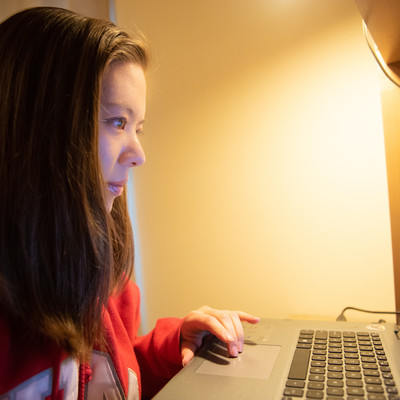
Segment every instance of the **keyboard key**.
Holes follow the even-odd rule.
[[[325,368],[316,367],[312,367],[311,369],[310,367],[310,373],[313,374],[325,374]]]
[[[304,392],[302,389],[292,388],[285,388],[284,392],[284,396],[293,397],[302,397],[304,393]]]
[[[363,357],[374,357],[374,352],[372,351],[361,351],[360,354]]]
[[[368,384],[373,384],[380,385],[382,384],[382,380],[378,377],[365,377],[365,383]]]
[[[350,359],[358,359],[358,353],[356,352],[354,353],[350,352],[346,352],[345,354],[345,358]]]
[[[331,387],[327,388],[327,393],[328,395],[337,396],[344,396],[344,389],[337,387]]]
[[[328,367],[328,371],[333,372],[341,372],[343,371],[343,367],[340,365],[329,365]],[[389,376],[388,379],[390,379]]]
[[[309,390],[308,390],[306,394],[306,397],[309,399],[323,399],[324,395],[323,391]]]
[[[378,369],[378,365],[374,363],[363,363],[362,366],[365,371],[365,369],[372,370],[376,370]]]
[[[365,376],[372,376],[379,377],[380,375],[379,371],[375,370],[365,370],[363,371]]]
[[[311,351],[306,349],[296,349],[294,355],[290,369],[288,378],[295,380],[306,380],[307,372]]]
[[[307,388],[308,386],[308,389],[320,390],[324,390],[325,384],[320,382],[309,382]]]
[[[364,390],[362,388],[354,387],[349,387],[351,388],[347,388],[347,394],[349,395],[356,396],[354,395],[360,396],[364,396]]]
[[[349,387],[363,387],[363,384],[361,380],[355,379],[349,379],[346,381],[346,385]]]
[[[340,359],[329,358],[328,363],[330,365],[342,365],[343,363],[344,362]]]
[[[327,395],[326,400],[345,400],[344,397],[332,396],[328,396]],[[351,400],[358,400],[358,399],[353,397]],[[362,399],[360,400],[364,400],[366,399]]]
[[[312,361],[311,364],[312,367],[324,367],[326,366],[326,362],[324,361]]]
[[[306,349],[310,349],[312,348],[312,344],[310,344],[298,343],[296,347],[299,348]]]
[[[354,353],[358,355],[358,349],[357,347],[353,348],[351,348],[345,347],[344,350],[345,354],[347,354]]]
[[[362,377],[361,373],[357,372],[346,372],[346,378],[349,379],[361,379]]]
[[[366,391],[369,393],[384,393],[384,388],[382,386],[378,385],[366,385]]]
[[[286,383],[286,387],[293,388],[303,388],[305,387],[305,383],[304,381],[288,380]]]
[[[328,372],[327,377],[329,379],[343,379],[343,373],[339,372]]]
[[[312,344],[313,340],[312,342],[312,339],[305,339],[299,338],[298,343],[299,344]]]
[[[312,381],[319,382],[323,382],[325,381],[325,377],[324,375],[314,374],[310,374],[309,376],[309,380]]]
[[[352,397],[347,397],[347,400],[365,400],[365,397],[361,396],[350,396]],[[369,397],[368,400],[371,400]],[[373,396],[375,396],[374,394]],[[385,398],[384,400],[386,400]]]
[[[326,340],[327,338],[327,331],[325,331],[317,330],[315,334],[315,339],[318,340]]]
[[[344,384],[343,380],[328,379],[327,382],[327,386],[330,387],[343,387],[344,385]]]
[[[360,351],[373,351],[373,350],[372,346],[366,346],[360,345],[359,347]]]
[[[376,363],[376,359],[373,357],[362,357],[361,360],[364,363]]]
[[[341,354],[342,353],[342,349],[340,345],[340,347],[335,347],[329,346],[329,351],[330,355],[332,353],[337,353]]]
[[[346,365],[345,369],[347,370],[345,371],[359,372],[361,371],[361,367],[357,365]]]
[[[346,366],[347,365],[359,365],[360,363],[358,359],[345,359]]]

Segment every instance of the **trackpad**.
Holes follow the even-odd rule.
[[[226,345],[221,342],[219,342],[209,348],[206,353],[201,355],[205,360],[196,371],[198,374],[219,375],[233,377],[268,379],[278,356],[281,347],[274,345],[258,345],[244,344],[243,352],[236,358],[227,357]]]

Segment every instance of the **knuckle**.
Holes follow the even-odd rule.
[[[231,315],[227,312],[223,312],[225,311],[221,312],[220,317],[221,322],[228,323],[232,322],[231,321]]]

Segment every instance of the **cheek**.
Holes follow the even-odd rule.
[[[103,136],[99,136],[99,153],[100,163],[103,175],[107,178],[107,173],[111,170],[113,165],[116,163],[118,155],[113,150],[113,148],[112,143]]]

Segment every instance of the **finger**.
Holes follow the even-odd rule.
[[[240,311],[224,311],[216,310],[208,308],[208,313],[215,316],[227,330],[232,336],[235,340],[232,342],[227,342],[228,355],[235,357],[243,351],[244,339],[244,334],[243,327],[241,321],[246,322],[254,324],[259,322],[260,318],[250,314]]]
[[[236,341],[236,337],[234,337],[235,334],[233,329],[231,329],[232,333],[223,325],[217,316],[218,314],[217,310],[211,310],[207,313],[201,313],[197,315],[196,326],[197,330],[207,331],[225,343],[231,343]]]
[[[255,316],[241,311],[237,311],[237,313],[239,317],[242,322],[249,322],[247,323],[255,324],[259,322],[260,320],[260,318]]]
[[[244,339],[243,329],[241,324],[240,319],[237,313],[232,311],[224,311],[215,309],[207,308],[206,312],[211,316],[215,318],[225,330],[233,340],[223,340],[227,345],[228,354],[233,357],[237,357],[239,352],[241,352],[243,348],[243,337]],[[217,336],[217,333],[212,332]]]
[[[193,358],[196,351],[198,347],[192,342],[188,341],[184,341],[181,346],[181,358],[183,367],[187,365]]]
[[[239,316],[237,312],[230,312],[232,323],[236,333],[237,345],[237,349],[240,354],[243,350],[244,338],[244,333],[242,324]]]
[[[202,309],[192,312],[185,317],[181,332],[181,337],[183,341],[189,341],[194,343],[198,348],[201,344],[205,336],[212,334],[225,343],[233,342],[236,340],[223,325],[219,321],[215,316],[209,314],[207,308],[207,313],[203,307]]]
[[[214,309],[208,309],[207,313],[212,317],[213,317],[222,325],[232,338],[234,340],[229,340],[229,342],[236,342],[237,340],[235,325],[233,319],[233,312]]]

